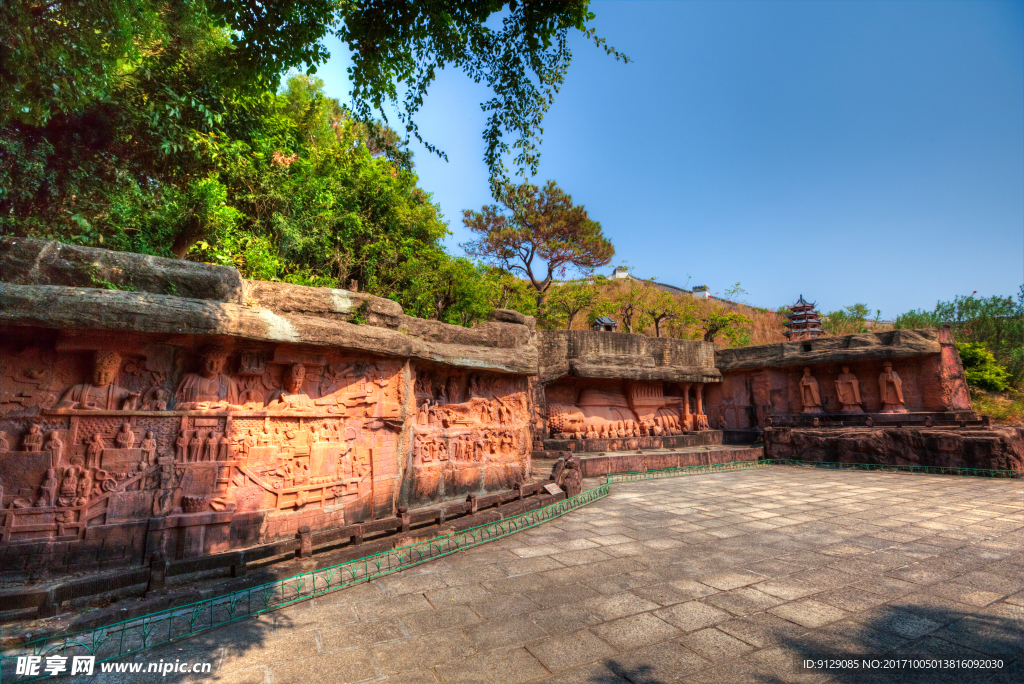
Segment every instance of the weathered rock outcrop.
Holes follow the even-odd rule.
[[[795,429],[779,428],[764,431],[766,458],[826,462],[956,467],[1022,471],[1023,458],[1021,428],[981,429],[860,428]]]
[[[919,330],[898,330],[876,333],[867,333],[794,342],[716,350],[714,365],[723,372],[769,367],[777,368],[825,363],[836,363],[911,357],[939,353],[941,349],[939,329],[923,329]]]
[[[5,283],[21,285],[41,285],[124,290],[239,304],[243,301],[243,281],[238,271],[230,267],[66,244],[57,242],[23,238],[2,238],[0,242],[0,272]]]
[[[714,346],[709,342],[663,338],[651,338],[640,335],[591,331],[542,331],[540,338],[541,362],[539,375],[541,382],[550,382],[564,376],[584,378],[679,382],[717,382],[722,376],[714,364]]]

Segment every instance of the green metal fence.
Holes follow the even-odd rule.
[[[894,472],[982,477],[1005,478],[1022,478],[1021,471],[945,466],[897,465],[865,463],[820,462],[788,459],[761,459],[762,464],[796,466],[808,468]]]
[[[705,474],[718,472],[764,468],[770,465],[762,461],[742,461],[703,465],[695,465],[672,468],[645,471],[613,473],[606,475],[606,486],[614,483],[633,482],[645,480],[696,474]]]
[[[549,506],[424,542],[379,553],[360,560],[339,564],[213,598],[82,632],[37,640],[4,650],[0,655],[0,682],[27,682],[46,677],[42,672],[35,676],[16,676],[16,664],[18,656],[43,656],[63,656],[70,662],[74,656],[93,656],[97,664],[188,637],[222,625],[393,573],[510,535],[542,524],[607,496],[610,490],[605,484]]]

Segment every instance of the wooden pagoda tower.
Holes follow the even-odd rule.
[[[826,334],[821,326],[821,319],[819,314],[815,309],[815,304],[806,302],[801,293],[799,300],[790,307],[792,312],[788,316],[788,321],[784,324],[788,329],[783,333],[789,341],[795,341],[818,338]]]

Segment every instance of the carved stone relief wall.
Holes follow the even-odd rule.
[[[723,383],[708,393],[708,412],[716,426],[721,424],[723,429],[747,429],[764,426],[766,417],[800,414],[843,415],[964,412],[971,409],[962,402],[949,400],[957,397],[955,387],[962,382],[962,377],[945,382],[940,375],[940,354],[925,357],[871,360],[756,369],[725,372]]]
[[[623,439],[680,435],[686,432],[710,429],[703,407],[704,384],[655,381],[618,381],[567,379],[546,386],[545,390],[548,435],[549,439]]]
[[[413,370],[415,412],[411,430],[412,448],[412,467],[407,478],[407,500],[412,506],[485,490],[508,489],[527,479],[529,466],[531,404],[527,379],[522,377],[455,370],[416,364]]]
[[[406,360],[307,350],[291,345],[211,345],[184,338],[167,344],[127,338],[114,341],[102,335],[40,338],[23,330],[4,341],[0,409],[0,548],[24,542],[107,544],[118,535],[138,553],[160,549],[180,558],[226,549],[230,544],[200,530],[209,520],[221,524],[249,515],[246,523],[321,510],[331,526],[394,516],[404,478],[411,482],[406,497],[414,504],[490,489],[507,488],[524,479],[528,468],[528,405],[525,377],[434,369],[408,371]],[[125,528],[165,517],[155,545]],[[264,526],[259,541],[294,532],[289,525]]]

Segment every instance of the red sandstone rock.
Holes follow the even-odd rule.
[[[1022,443],[1020,431],[1014,428],[988,429],[850,428],[811,429],[769,429],[764,434],[766,458],[810,461],[902,465],[943,466],[1022,471]]]

